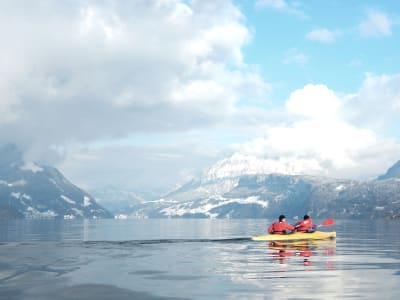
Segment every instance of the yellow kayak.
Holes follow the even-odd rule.
[[[336,238],[336,232],[332,232],[314,231],[316,232],[309,233],[297,232],[289,234],[270,234],[252,237],[251,239],[255,241],[282,241],[303,240],[317,240],[332,239]]]

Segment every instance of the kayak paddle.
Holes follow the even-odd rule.
[[[334,224],[334,220],[332,219],[325,219],[327,220],[323,221],[323,223],[319,225],[316,226],[318,227],[322,226],[326,226],[333,225]]]

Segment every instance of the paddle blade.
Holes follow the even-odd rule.
[[[334,224],[334,220],[332,219],[328,219],[326,220],[320,225],[325,226],[326,226]]]

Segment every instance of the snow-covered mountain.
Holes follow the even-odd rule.
[[[233,156],[214,165],[201,177],[191,181],[172,192],[157,200],[147,201],[131,192],[106,189],[98,190],[95,193],[102,203],[117,213],[138,217],[161,218],[274,218],[283,213],[289,217],[300,217],[307,212],[317,218],[331,217],[342,218],[400,218],[400,161],[391,167],[386,174],[373,181],[363,182],[353,180],[329,178],[315,175],[299,175],[299,169],[291,169],[290,164],[284,165],[284,174],[272,171],[275,167],[265,162],[260,166],[251,157]],[[12,146],[0,147],[0,218],[21,217],[82,217],[86,218],[101,217],[112,217],[111,213],[99,205],[92,196],[69,182],[57,169],[32,163],[24,163],[20,153]]]
[[[236,178],[245,175],[272,174],[278,174],[297,175],[306,173],[309,174],[320,173],[321,169],[315,161],[311,159],[306,159],[293,161],[288,159],[283,158],[278,160],[274,159],[261,158],[251,155],[245,155],[237,153],[227,158],[220,160],[205,172],[203,176],[203,180],[211,180],[229,178]]]
[[[138,209],[138,213],[152,217],[179,217],[250,218],[263,217],[274,218],[283,213],[292,217],[300,217],[306,213],[311,214],[315,217],[360,218],[400,218],[400,178],[392,178],[365,182],[343,179],[337,179],[317,176],[273,174],[236,175],[236,166],[230,168],[225,162],[221,164],[222,170],[233,170],[233,172],[223,172],[215,166],[203,177],[198,180],[194,180],[162,198],[147,204]]]
[[[57,169],[49,166],[45,166],[34,163],[25,163],[20,152],[12,145],[7,145],[0,148],[0,218],[43,218],[47,217],[54,218],[105,218],[112,217],[111,213],[99,205],[93,197],[67,180]]]

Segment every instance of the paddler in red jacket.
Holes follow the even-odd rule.
[[[287,223],[286,224],[286,219],[284,215],[280,215],[279,217],[279,221],[274,222],[268,229],[268,232],[271,234],[285,234],[289,232],[287,231],[293,231],[295,228],[291,225]]]
[[[312,220],[308,215],[304,215],[303,220],[296,223],[294,226],[297,232],[310,232],[314,231],[313,225],[313,221]]]

